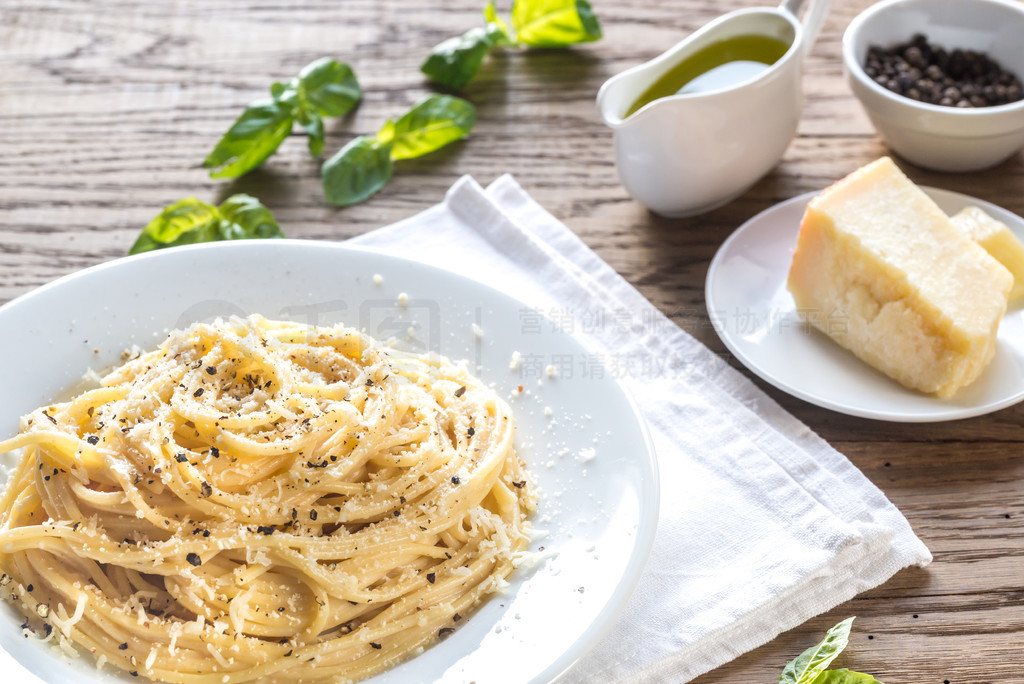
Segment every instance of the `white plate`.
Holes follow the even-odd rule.
[[[0,308],[4,355],[0,356],[0,437],[16,433],[18,417],[60,395],[88,369],[113,365],[126,347],[155,348],[167,330],[218,315],[260,313],[268,317],[324,324],[341,322],[362,328],[379,340],[395,336],[398,346],[415,351],[437,350],[451,358],[465,359],[506,398],[521,384],[527,392],[510,401],[517,421],[517,444],[541,492],[533,526],[546,533],[531,545],[549,556],[532,568],[516,570],[508,592],[492,597],[453,634],[415,658],[367,681],[376,684],[426,681],[547,682],[559,675],[596,643],[617,616],[636,583],[653,541],[658,509],[658,480],[652,443],[632,401],[610,376],[596,377],[587,348],[515,299],[463,277],[412,261],[332,243],[280,240],[211,244],[154,252],[97,266],[51,283]],[[95,670],[92,659],[61,660],[50,649],[22,638],[15,613],[5,602],[0,617],[0,644],[24,666],[48,682],[140,681]],[[4,681],[23,681],[13,660],[0,657]],[[509,369],[514,350],[523,356],[518,370]],[[548,364],[564,369],[553,379],[544,372]],[[402,292],[408,295],[407,306],[397,304]]]
[[[950,399],[939,399],[906,388],[864,363],[803,321],[795,311],[795,304],[785,285],[803,212],[809,200],[818,193],[811,192],[773,206],[745,223],[722,244],[711,264],[706,279],[706,303],[714,327],[727,347],[746,367],[772,385],[813,404],[850,415],[899,422],[929,422],[951,420],[985,414],[1024,400],[1024,315],[1019,307],[1011,307],[1000,325],[996,355],[979,379]],[[1008,226],[1019,237],[1024,238],[1024,219],[997,206],[965,195],[932,188],[922,188],[950,216],[969,204],[978,206]]]

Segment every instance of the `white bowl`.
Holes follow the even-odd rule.
[[[894,152],[919,166],[940,171],[974,171],[991,167],[1007,159],[1024,147],[1024,100],[1004,105],[976,108],[958,108],[924,103],[897,94],[876,83],[863,69],[870,45],[886,48],[909,41],[917,33],[924,34],[931,44],[950,50],[957,48],[983,52],[1019,77],[1024,78],[1024,5],[1013,0],[883,0],[864,11],[851,22],[843,37],[843,63],[848,83],[883,139]]]
[[[395,335],[398,348],[464,359],[505,397],[528,378],[532,388],[515,398],[517,453],[529,466],[542,493],[536,512],[538,533],[530,544],[536,563],[524,563],[501,594],[485,602],[448,637],[361,684],[497,682],[548,684],[596,645],[618,617],[640,577],[657,529],[659,486],[656,455],[642,417],[612,373],[560,373],[556,380],[534,385],[527,359],[571,362],[570,370],[597,356],[582,341],[537,317],[535,330],[524,324],[528,305],[469,278],[427,264],[343,244],[305,240],[247,240],[182,246],[107,262],[57,280],[0,307],[0,379],[0,440],[18,432],[18,417],[68,391],[88,368],[100,369],[117,364],[125,347],[155,348],[170,329],[221,316],[259,312],[273,318],[323,325],[344,322],[382,340]],[[26,684],[25,667],[49,684],[138,684],[144,680],[95,668],[91,658],[66,659],[50,644],[22,637],[21,621],[8,601],[0,601],[0,646],[22,665],[0,652],[0,683]],[[10,471],[10,458],[0,459],[0,490]],[[520,351],[524,364],[510,370],[509,359]],[[597,456],[591,460],[580,457],[587,450]]]

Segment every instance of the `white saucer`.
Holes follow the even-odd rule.
[[[1012,305],[1000,326],[995,357],[979,379],[950,399],[940,399],[907,389],[854,357],[801,319],[785,284],[802,215],[809,200],[818,193],[811,192],[776,205],[748,220],[722,244],[711,264],[706,281],[706,303],[714,327],[726,346],[747,368],[775,387],[813,404],[849,415],[898,422],[931,422],[965,418],[989,413],[1024,400],[1024,310]],[[1024,240],[1024,219],[990,203],[961,194],[932,188],[922,188],[950,216],[969,204],[979,206]]]

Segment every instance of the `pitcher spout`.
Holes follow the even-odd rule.
[[[649,84],[650,79],[647,73],[652,62],[646,62],[614,76],[604,83],[599,90],[596,100],[598,110],[605,124],[614,130],[622,127],[636,114],[629,111]]]

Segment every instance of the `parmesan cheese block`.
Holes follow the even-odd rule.
[[[979,207],[970,206],[963,209],[951,218],[953,224],[965,230],[982,247],[1010,271],[1014,279],[1014,284],[1008,299],[1013,302],[1024,296],[1024,246],[1005,224],[993,218]]]
[[[810,201],[802,222],[787,282],[799,312],[805,319],[855,355],[907,387],[947,398],[977,378],[994,355],[997,331],[1014,277],[961,229],[957,228],[929,197],[900,172],[891,159],[884,157],[855,171]]]

